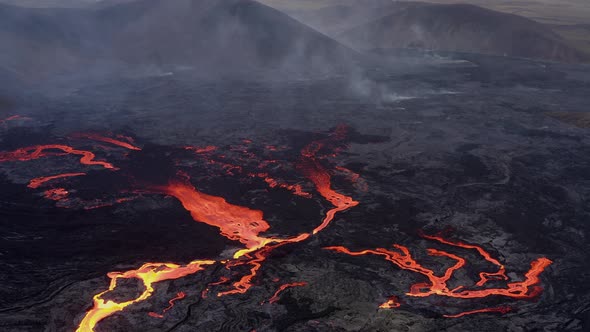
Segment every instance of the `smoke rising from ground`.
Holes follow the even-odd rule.
[[[131,72],[147,67],[149,72],[159,67],[163,73],[192,68],[197,76],[214,76],[229,73],[246,73],[258,70],[284,71],[305,74],[324,72],[349,66],[354,52],[282,13],[253,1],[243,0],[140,0],[99,8],[71,9],[29,9],[0,5],[0,37],[6,50],[0,57],[1,68],[26,80],[35,80],[58,74],[77,74],[83,71],[89,74],[111,69],[113,74],[124,70]]]

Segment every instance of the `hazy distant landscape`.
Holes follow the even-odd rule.
[[[209,331],[232,332],[394,332],[590,331],[590,242],[590,66],[587,1],[479,1],[459,3],[375,0],[0,0],[0,319],[0,332],[74,331],[79,332]]]
[[[475,5],[504,13],[513,14],[531,19],[545,25],[547,29],[557,33],[549,39],[564,38],[563,43],[569,47],[585,54],[582,61],[587,63],[590,52],[590,2],[583,0],[565,0],[561,1],[541,0],[524,1],[476,0],[442,0],[420,1],[362,0],[357,1],[345,0],[302,0],[298,1],[286,0],[261,0],[260,2],[291,14],[295,17],[329,34],[336,31],[343,33],[344,28],[351,29],[355,28],[360,29],[359,25],[370,23],[396,11],[394,8],[407,7],[408,3],[421,4],[427,3],[448,5],[463,4]],[[129,2],[129,0],[2,0],[0,2],[18,6],[33,7],[98,8],[112,4]],[[342,10],[355,11],[353,15],[347,14],[336,22],[326,24],[326,20],[334,19]],[[471,15],[459,11],[455,14],[460,17]],[[393,44],[398,46],[409,44],[402,41]],[[506,23],[494,22],[493,25],[501,25]],[[430,42],[424,45],[433,46]],[[351,38],[343,37],[344,41]],[[430,16],[427,20],[434,19]],[[522,45],[526,49],[528,45]]]
[[[307,17],[312,16],[312,12],[319,10],[326,11],[329,7],[346,6],[356,11],[357,21],[362,15],[361,23],[367,23],[386,15],[388,11],[381,9],[388,7],[405,6],[409,3],[428,3],[449,5],[454,4],[471,4],[505,13],[514,14],[531,19],[543,24],[567,40],[570,45],[586,53],[590,53],[590,6],[589,1],[579,0],[553,1],[549,0],[516,1],[484,0],[463,0],[403,1],[375,0],[356,1],[344,0],[321,0],[317,1],[303,0],[299,1],[277,0],[263,0],[264,3],[289,12],[299,12],[300,17]],[[374,11],[371,15],[367,16],[366,9],[361,9],[365,7],[382,8]],[[344,24],[349,28],[353,28],[355,24],[342,19],[338,24]]]
[[[561,1],[543,0],[528,0],[524,1],[512,0],[443,0],[421,1],[389,1],[387,0],[380,3],[393,2],[421,2],[443,4],[471,4],[487,8],[528,17],[543,23],[558,24],[587,24],[590,17],[590,4],[584,0],[565,0]],[[302,0],[298,1],[282,0],[261,0],[265,3],[275,7],[288,10],[301,9],[315,9],[337,5],[355,3],[350,0]]]

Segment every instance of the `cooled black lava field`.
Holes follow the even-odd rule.
[[[191,69],[147,74],[123,73],[119,79],[76,81],[65,78],[24,90],[10,85],[0,106],[0,331],[586,331],[590,329],[589,247],[590,223],[590,130],[554,115],[589,111],[590,67],[458,54],[441,57],[422,55],[365,65],[357,71],[309,78],[258,73],[216,80],[198,77]]]

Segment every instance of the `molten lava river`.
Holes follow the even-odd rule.
[[[364,201],[354,196],[366,197],[371,188],[362,175],[339,163],[339,156],[345,153],[351,142],[350,127],[340,126],[329,132],[303,135],[279,145],[259,144],[245,138],[231,146],[187,146],[168,148],[174,171],[165,168],[154,179],[140,171],[142,156],[151,152],[135,138],[109,133],[76,133],[45,144],[25,146],[9,151],[0,152],[0,166],[7,168],[26,168],[28,163],[51,161],[48,165],[63,165],[59,167],[43,167],[45,174],[35,174],[29,178],[27,186],[32,192],[43,196],[59,208],[85,210],[102,209],[148,197],[173,198],[187,211],[195,222],[208,225],[237,246],[220,257],[200,257],[199,253],[194,253],[194,260],[185,263],[151,261],[130,270],[108,272],[108,287],[96,290],[85,312],[76,318],[77,332],[99,331],[102,323],[113,316],[124,315],[132,307],[143,306],[148,319],[165,320],[179,302],[197,300],[186,289],[174,291],[175,296],[163,303],[149,305],[156,291],[165,282],[214,271],[218,277],[200,286],[199,300],[206,301],[256,292],[261,284],[271,285],[273,289],[259,305],[267,306],[280,305],[283,294],[315,287],[309,280],[269,278],[271,273],[263,273],[264,266],[277,255],[283,257],[292,251],[288,247],[301,243],[313,242],[336,223],[346,224],[346,218]],[[436,245],[424,251],[397,243],[388,248],[377,247],[353,249],[338,243],[323,247],[320,254],[334,261],[347,260],[353,264],[388,262],[381,268],[405,273],[405,277],[415,280],[404,293],[382,295],[374,301],[376,310],[411,310],[414,303],[432,298],[431,304],[441,306],[437,317],[451,319],[483,314],[505,314],[515,311],[520,300],[536,301],[543,293],[541,276],[552,261],[544,257],[532,257],[528,266],[516,266],[517,273],[509,272],[510,266],[505,266],[496,250],[482,245],[463,242],[450,235],[416,230],[415,242]],[[304,202],[312,201],[322,207],[320,219],[309,221],[310,228],[287,235],[274,235],[273,224],[260,204],[252,207],[237,204],[228,198],[202,188],[201,181],[207,171],[224,178],[238,179],[242,184],[257,183],[256,190],[290,195],[293,202],[303,207]],[[77,195],[85,179],[106,173],[121,179],[116,192],[93,198]],[[472,283],[458,284],[474,266],[483,266]],[[463,302],[462,310],[447,310],[443,298]],[[138,282],[138,292],[125,292],[122,287],[130,281]],[[19,119],[13,116],[3,122]],[[494,301],[477,302],[488,298]]]

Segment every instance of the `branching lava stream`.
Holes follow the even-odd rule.
[[[505,288],[468,289],[469,285],[463,285],[449,290],[448,282],[457,270],[461,269],[466,263],[465,259],[445,251],[434,249],[427,249],[429,256],[448,257],[456,263],[447,268],[442,276],[437,275],[435,271],[425,267],[419,263],[412,257],[408,248],[398,244],[394,244],[395,251],[383,248],[379,248],[372,250],[353,251],[341,246],[327,247],[327,249],[353,256],[374,255],[382,256],[388,261],[402,269],[414,272],[423,275],[428,279],[430,283],[417,283],[411,286],[410,291],[405,295],[413,297],[428,297],[433,295],[464,299],[484,298],[491,296],[502,296],[517,299],[530,299],[539,295],[543,289],[538,285],[540,281],[539,276],[553,261],[543,257],[536,259],[532,262],[529,271],[525,273],[525,278],[521,281],[507,283]],[[467,249],[475,249],[486,260],[498,266],[499,270],[494,273],[480,272],[480,281],[474,286],[479,287],[483,286],[493,277],[499,277],[503,280],[508,280],[504,266],[481,247],[462,243],[449,241],[437,236],[424,236],[425,238],[438,241],[451,246]]]
[[[101,166],[108,169],[115,169],[115,167],[110,163],[103,161],[99,161],[95,160],[95,154],[89,151],[79,150],[66,145],[42,145],[22,148],[12,152],[0,152],[0,162],[15,161],[26,161],[33,160],[49,156],[53,156],[57,154],[46,151],[59,150],[66,154],[81,155],[80,162],[81,164],[89,166]]]
[[[306,286],[308,284],[305,282],[296,282],[292,283],[282,284],[279,288],[268,301],[270,304],[277,302],[280,298],[280,294],[284,291],[289,288]]]
[[[301,150],[294,167],[303,177],[305,184],[289,184],[270,175],[265,165],[276,164],[277,160],[262,160],[257,171],[242,172],[247,166],[226,163],[224,155],[216,155],[217,147],[182,147],[198,156],[205,156],[208,164],[222,169],[226,176],[244,175],[263,179],[270,188],[281,188],[302,199],[323,198],[330,206],[315,228],[289,237],[275,237],[264,234],[272,228],[265,219],[262,211],[230,203],[226,198],[211,195],[198,190],[199,185],[191,183],[189,175],[181,172],[159,185],[147,183],[129,185],[128,191],[175,197],[189,213],[194,221],[217,228],[220,235],[241,245],[229,259],[197,259],[186,264],[147,262],[137,269],[124,272],[111,272],[107,274],[110,281],[107,289],[93,296],[93,303],[80,322],[76,332],[92,332],[100,321],[130,306],[144,301],[153,296],[157,282],[182,278],[200,272],[213,265],[222,266],[233,272],[233,268],[239,267],[247,273],[229,277],[222,276],[220,281],[205,284],[201,293],[201,298],[206,298],[212,286],[227,287],[215,293],[217,297],[246,293],[252,288],[264,263],[277,247],[304,241],[326,229],[334,220],[336,214],[357,206],[360,202],[332,188],[332,176],[337,170],[351,181],[357,190],[366,191],[368,187],[360,175],[342,167],[327,169],[325,159],[336,156],[345,146],[344,142],[349,128],[341,126],[324,138],[312,142]],[[441,237],[421,234],[424,238],[455,248],[477,251],[483,259],[494,266],[496,271],[483,271],[479,273],[479,281],[474,285],[464,285],[450,289],[448,283],[457,271],[465,266],[466,260],[458,255],[438,249],[428,249],[428,255],[448,259],[455,262],[440,275],[416,261],[405,246],[394,244],[392,249],[382,248],[358,251],[353,251],[340,245],[324,248],[353,256],[375,255],[380,256],[402,269],[425,276],[429,281],[413,284],[405,296],[420,298],[440,296],[462,299],[471,299],[498,296],[514,299],[529,299],[541,294],[539,275],[553,262],[543,257],[535,259],[521,281],[510,282],[503,264],[480,246],[456,242]],[[0,162],[37,160],[45,157],[71,155],[80,156],[79,164],[115,171],[120,170],[109,162],[98,160],[93,152],[61,144],[49,144],[21,148],[11,152],[0,152]],[[135,144],[133,139],[122,136],[115,138],[94,134],[76,134],[71,137],[115,145],[114,151],[121,148],[134,151],[124,154],[128,156],[143,150]],[[118,281],[123,279],[137,279],[143,286],[141,293],[134,299],[118,301],[103,297],[118,288]],[[86,176],[82,171],[40,177],[30,180],[28,187],[34,190],[48,185],[50,181],[65,181],[70,177]],[[71,192],[62,187],[51,187],[44,192],[47,199],[58,201],[66,199]],[[443,317],[455,318],[478,313],[491,312],[505,313],[513,309],[504,306],[469,311]],[[175,302],[188,296],[183,292],[178,292],[163,311],[147,313],[150,317],[161,318],[173,307]],[[295,282],[281,285],[267,302],[274,303],[278,301],[280,293],[291,287],[306,286],[307,282]],[[399,308],[402,304],[397,296],[391,296],[379,307],[385,309]],[[506,282],[506,287],[485,287],[490,280]],[[243,147],[233,149],[252,159],[257,156]],[[131,199],[118,197],[112,201],[120,203]],[[271,146],[267,152],[284,151]],[[91,208],[110,205],[99,202]],[[243,140],[244,144],[252,144],[251,140]]]
[[[316,156],[319,151],[318,146],[323,146],[326,142],[315,142],[303,149],[298,166],[314,185],[318,193],[335,207],[328,210],[320,225],[310,233],[304,233],[288,238],[265,237],[260,234],[270,229],[268,222],[264,220],[262,211],[231,204],[223,198],[202,193],[185,180],[173,180],[166,186],[156,186],[149,190],[177,198],[195,221],[219,228],[221,236],[244,244],[245,248],[236,251],[233,255],[233,259],[218,262],[229,268],[237,266],[250,265],[250,272],[232,284],[233,289],[217,293],[221,296],[246,293],[252,286],[252,281],[271,252],[279,246],[303,241],[325,229],[333,221],[335,214],[359,204],[350,197],[339,193],[331,188],[331,175],[320,163]],[[146,263],[141,269],[120,273],[108,273],[111,280],[109,289],[94,296],[94,305],[81,322],[77,331],[82,332],[93,331],[98,322],[130,305],[146,300],[153,294],[152,284],[160,281],[179,278],[202,270],[202,266],[217,263],[211,260],[193,262],[185,266],[168,263]],[[146,290],[136,299],[119,303],[103,300],[102,296],[115,289],[119,278],[136,278],[142,280]],[[345,129],[341,129],[326,140],[327,142],[342,139]],[[288,287],[297,285],[283,285],[283,290]]]
[[[209,260],[197,260],[183,266],[170,263],[147,263],[138,269],[125,272],[112,272],[107,275],[111,279],[109,289],[96,295],[93,297],[94,303],[93,307],[85,316],[81,322],[77,330],[78,332],[89,331],[93,331],[97,323],[103,319],[131,305],[145,300],[152,296],[154,291],[153,284],[161,281],[181,278],[195,273],[204,269],[204,266],[210,265],[215,263],[215,261]],[[118,279],[130,279],[132,278],[141,280],[145,289],[141,295],[135,299],[122,302],[117,302],[110,300],[102,300],[102,295],[114,290],[117,286]]]

